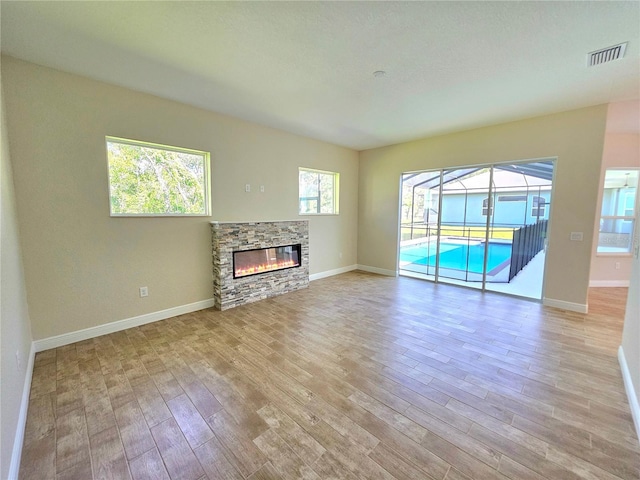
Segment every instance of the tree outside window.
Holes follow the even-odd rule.
[[[299,215],[327,214],[338,214],[339,180],[339,173],[331,172],[303,168],[299,168]]]
[[[111,137],[107,137],[107,149],[109,176],[110,202],[110,211],[112,216],[180,216],[209,215],[209,153]]]

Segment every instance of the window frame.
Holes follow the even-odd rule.
[[[547,202],[545,198],[541,196],[535,195],[532,198],[531,217],[540,218],[544,218],[546,213],[546,208]]]
[[[109,211],[110,217],[118,218],[119,217],[206,217],[211,216],[211,168],[210,153],[205,151],[150,142],[119,137],[111,136],[105,136],[105,142],[107,162],[107,172],[108,194]],[[204,209],[204,213],[180,213],[164,212],[154,213],[150,212],[136,213],[124,213],[114,212],[111,200],[112,195],[111,180],[111,162],[109,156],[109,143],[114,143],[139,147],[151,148],[152,149],[201,156],[203,160],[203,180],[202,184]]]
[[[328,171],[305,167],[298,167],[298,216],[318,216],[327,215],[331,216],[335,215],[339,215],[339,207],[340,173],[338,172]],[[318,174],[319,175],[327,175],[332,177],[332,188],[333,192],[332,199],[332,212],[322,212],[321,191],[318,189],[318,196],[314,197],[303,197],[300,181],[300,175],[302,172]],[[312,200],[316,198],[318,211],[314,212],[306,212],[301,211],[302,202]]]
[[[492,197],[485,197],[482,202],[482,216],[492,216],[493,214],[493,202],[491,198]]]
[[[636,168],[618,168],[614,167],[612,168],[606,168],[604,172],[601,188],[601,199],[599,220],[600,226],[598,229],[598,240],[595,242],[596,256],[611,256],[628,257],[632,255],[633,250],[633,246],[636,230],[638,227],[636,220],[636,213],[637,198],[632,203],[632,215],[626,215],[628,209],[626,208],[627,198],[631,195],[637,197],[640,188],[640,169]],[[623,214],[617,215],[603,215],[603,208],[605,207],[604,194],[606,190],[607,174],[609,171],[637,172],[635,188],[635,193],[631,192],[625,192],[622,201],[622,208],[617,209]],[[618,221],[631,224],[629,251],[600,251],[600,235],[603,233],[616,233],[614,232],[602,232],[601,229],[604,221],[610,221],[614,223]]]

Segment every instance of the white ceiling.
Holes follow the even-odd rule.
[[[445,133],[594,105],[640,98],[640,2],[135,2],[15,2],[3,0],[0,4],[2,52],[26,60],[359,150]],[[625,58],[587,69],[586,53],[628,40]],[[374,77],[375,70],[386,70],[387,76]]]

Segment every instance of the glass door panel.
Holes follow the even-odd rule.
[[[488,266],[485,289],[489,291],[494,291],[532,298],[541,299],[543,282],[547,231],[551,204],[551,196],[554,161],[541,161],[498,165],[494,165],[494,214],[489,237],[490,250],[498,254],[498,258]]]
[[[437,171],[403,175],[399,267],[401,274],[435,280],[435,255],[437,248],[438,216],[438,205],[440,178],[441,173]]]
[[[438,281],[459,284],[476,288],[482,288],[483,271],[485,260],[485,243],[487,228],[487,218],[491,218],[492,209],[489,197],[490,168],[467,168],[447,170],[443,172],[439,246],[437,258],[438,270]]]

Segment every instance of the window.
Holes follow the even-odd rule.
[[[106,136],[109,177],[110,203],[110,212],[112,216],[196,216],[209,214],[209,153],[198,151]]]
[[[483,201],[483,205],[482,214],[483,216],[492,215],[493,215],[493,206],[492,206],[489,198],[485,198]]]
[[[523,202],[527,199],[526,195],[502,195],[498,197],[498,201],[501,202]]]
[[[634,216],[634,214],[635,192],[626,192],[625,195],[624,207],[624,211],[623,215],[626,216]]]
[[[598,242],[597,253],[626,254],[631,252],[633,235],[635,226],[635,207],[638,182],[638,170],[630,170],[608,169],[605,174]]]
[[[531,212],[531,216],[538,218],[540,217],[544,217],[545,213],[545,208],[546,202],[545,198],[538,196],[533,196],[533,203]]]
[[[299,214],[303,215],[312,214],[338,214],[339,198],[339,173],[299,168]]]

